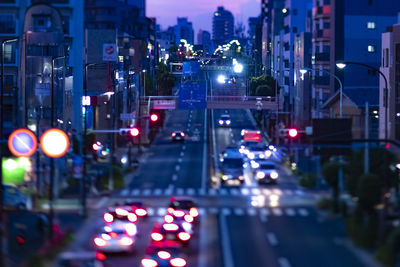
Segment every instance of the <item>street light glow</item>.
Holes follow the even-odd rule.
[[[220,74],[217,79],[218,82],[222,84],[225,83],[226,77],[225,75],[221,74]]]
[[[308,70],[303,68],[304,69],[300,69],[300,73],[303,75],[308,72]]]
[[[234,72],[237,73],[241,73],[243,70],[243,65],[239,63],[237,64],[235,64],[233,68]]]
[[[344,63],[336,63],[336,66],[340,69],[344,69],[346,66],[346,64]]]

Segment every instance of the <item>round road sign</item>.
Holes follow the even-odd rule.
[[[50,157],[57,158],[62,156],[65,155],[68,149],[70,144],[69,139],[66,133],[61,130],[56,128],[52,128],[44,132],[40,140],[40,145],[43,151],[46,155]]]
[[[12,154],[17,157],[29,157],[34,154],[37,148],[37,139],[33,132],[29,131],[31,130],[21,128],[14,131],[10,136],[8,140],[8,146]]]

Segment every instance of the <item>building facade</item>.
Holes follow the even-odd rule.
[[[225,9],[221,6],[219,6],[216,12],[215,11],[213,15],[212,30],[212,37],[214,42],[216,46],[224,44],[230,41],[234,38],[234,18],[231,12]]]
[[[192,22],[190,22],[189,23],[188,18],[182,17],[178,17],[177,20],[177,24],[175,27],[175,35],[177,42],[178,42],[183,39],[187,41],[188,43],[193,45],[194,43],[194,32]]]

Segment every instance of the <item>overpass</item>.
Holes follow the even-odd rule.
[[[273,97],[240,96],[207,96],[207,109],[247,109],[268,110],[275,111],[282,110],[283,106],[283,102],[278,100]],[[141,98],[142,105],[147,104],[149,108],[158,109],[178,109],[178,96],[147,96]]]

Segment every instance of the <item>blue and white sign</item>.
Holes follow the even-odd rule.
[[[186,61],[188,62],[183,62],[182,73],[183,77],[187,77],[200,76],[200,62],[196,61]]]
[[[204,82],[194,81],[188,81],[186,82],[181,84],[179,92],[179,100],[178,105],[179,109],[206,109],[206,85]]]

